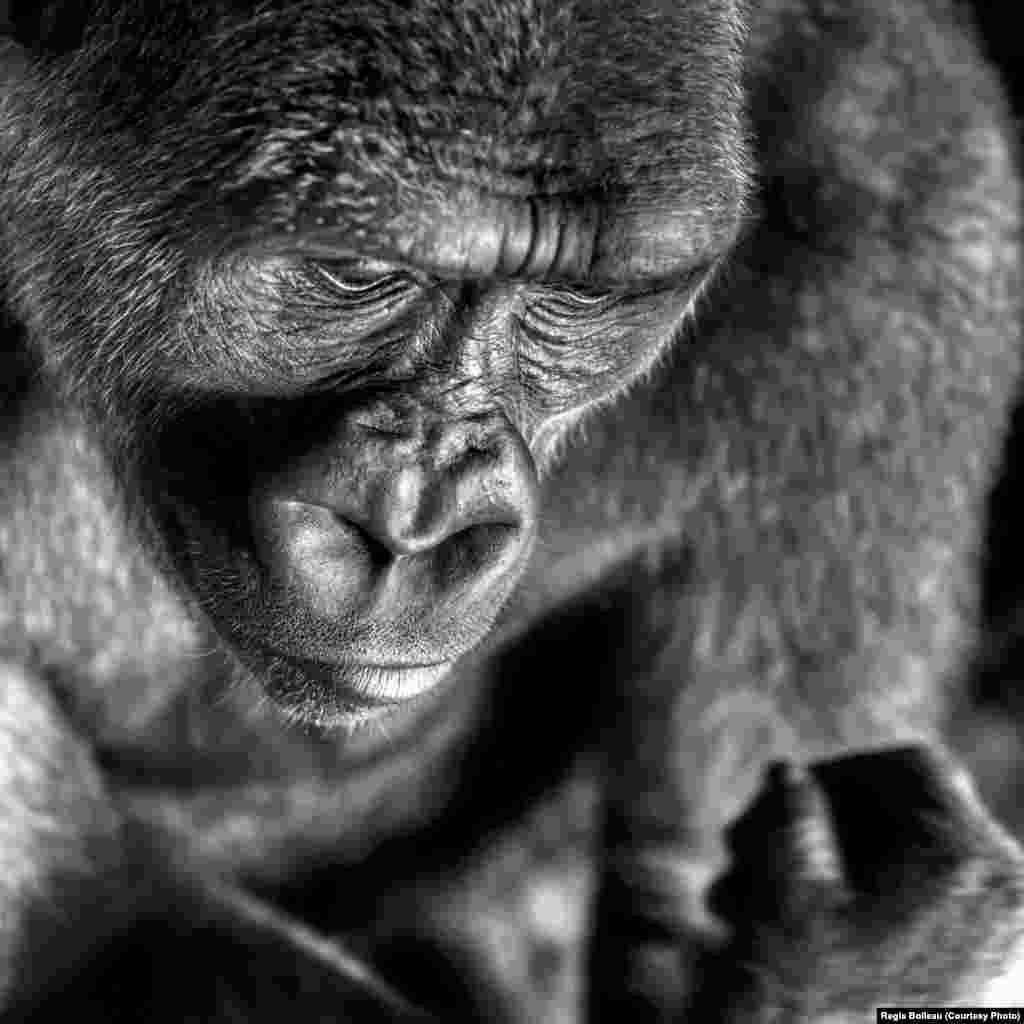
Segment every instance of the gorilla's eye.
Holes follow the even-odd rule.
[[[390,269],[383,270],[362,264],[330,264],[317,262],[310,264],[309,270],[316,284],[325,288],[333,299],[350,306],[373,306],[390,305],[406,299],[421,290],[421,286],[410,274]]]
[[[541,312],[557,318],[588,317],[600,316],[619,303],[623,297],[621,291],[588,286],[550,286],[531,300],[531,306]]]
[[[617,299],[621,294],[621,289],[606,287],[590,284],[575,284],[571,286],[559,286],[552,289],[553,294],[571,302],[584,306],[596,306]]]

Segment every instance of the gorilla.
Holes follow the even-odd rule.
[[[984,612],[985,517],[1017,392],[1020,334],[1020,184],[1009,106],[962,10],[947,0],[569,0],[157,0],[15,3],[0,18],[0,913],[0,1004],[5,1021],[84,1012],[114,1021],[345,1020],[630,1021],[841,1021],[883,1005],[1016,1003],[1024,989],[1024,859],[998,785],[1021,760],[1011,699],[1011,669],[984,657],[1001,625]]]

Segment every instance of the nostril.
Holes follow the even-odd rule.
[[[451,582],[478,574],[502,563],[518,551],[525,539],[521,527],[508,523],[471,524],[445,539],[435,551],[438,572]]]

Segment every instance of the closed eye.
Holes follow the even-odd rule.
[[[358,306],[378,306],[401,302],[420,292],[423,287],[410,275],[400,271],[373,275],[367,274],[358,267],[336,267],[319,262],[309,264],[310,273],[316,284],[325,288],[330,297],[345,305]]]
[[[529,302],[530,309],[541,315],[559,319],[584,318],[595,318],[607,312],[621,302],[624,296],[617,291],[579,290],[561,286],[553,286],[532,296]]]
[[[528,302],[530,310],[542,318],[557,320],[600,320],[614,310],[634,307],[645,300],[652,302],[661,302],[674,296],[688,300],[694,291],[706,278],[711,269],[711,265],[700,265],[679,276],[657,282],[651,282],[639,287],[613,287],[550,285],[533,293]]]

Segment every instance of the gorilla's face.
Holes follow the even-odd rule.
[[[635,35],[637,12],[609,35],[609,11],[575,11],[571,33],[554,9],[533,25],[497,24],[486,38],[455,10],[446,36],[404,11],[295,10],[289,18],[243,21],[176,11],[180,40],[155,40],[115,24],[58,77],[23,82],[17,102],[32,103],[42,121],[74,121],[75,147],[11,148],[14,177],[35,175],[33,187],[12,189],[6,221],[28,226],[13,243],[13,276],[33,280],[20,298],[45,354],[93,411],[112,451],[143,498],[165,559],[269,692],[295,713],[323,720],[397,702],[429,688],[488,631],[530,558],[541,510],[537,477],[560,438],[585,410],[613,397],[648,368],[674,337],[700,286],[736,236],[747,186],[738,95],[740,28],[731,5],[684,4],[655,41]],[[165,67],[153,55],[172,43],[189,51]]]
[[[177,369],[171,392],[192,394],[155,434],[146,479],[178,569],[247,662],[287,704],[297,696],[327,707],[333,694],[350,708],[399,701],[432,685],[487,632],[530,557],[540,512],[538,473],[559,434],[587,407],[613,394],[652,360],[685,313],[704,272],[656,288],[595,290],[526,282],[443,281],[411,268],[339,258],[333,261],[277,257],[209,271],[179,327],[180,348],[202,353],[203,364]]]

